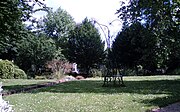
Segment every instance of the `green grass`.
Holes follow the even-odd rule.
[[[93,79],[80,81],[76,81],[68,82],[56,85],[51,87],[43,88],[35,90],[30,93],[26,93],[14,94],[9,96],[3,97],[5,100],[10,102],[10,104],[14,105],[15,112],[144,112],[153,108],[161,107],[175,102],[180,101],[180,76],[149,76],[145,77],[124,77],[126,87],[102,87],[103,82],[102,79]]]
[[[26,79],[0,79],[0,82],[2,82],[3,86],[2,88],[5,90],[2,92],[8,92],[8,91],[16,89],[16,90],[19,89],[26,87],[35,85],[44,83],[48,82],[52,82],[55,80],[32,80],[28,79],[30,80]]]

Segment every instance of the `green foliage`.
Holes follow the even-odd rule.
[[[26,78],[27,76],[25,72],[23,70],[19,69],[19,67],[15,65],[10,61],[6,60],[0,60],[0,78],[7,79],[18,78],[18,79],[22,78]]]
[[[59,8],[54,12],[53,13],[51,9],[49,12],[43,20],[44,23],[43,23],[45,26],[44,31],[45,29],[45,32],[48,36],[56,38],[58,40],[63,37],[68,37],[70,31],[74,29],[75,25],[75,23],[73,19],[69,13],[64,10],[60,8]]]
[[[39,1],[35,0],[36,1],[32,0],[31,4],[32,3],[34,4],[30,5],[28,0],[7,0],[5,1],[1,1],[0,4],[0,32],[0,57],[1,59],[5,59],[12,60],[17,57],[18,51],[18,45],[23,37],[24,33],[24,27],[22,24],[23,20],[24,21],[32,19],[31,14],[36,11],[33,10],[35,4],[38,3],[41,7],[42,5]]]
[[[180,30],[179,26],[180,24],[179,14],[180,10],[180,4],[179,0],[157,0],[159,1],[151,0],[131,0],[128,5],[127,5],[122,2],[120,9],[116,12],[119,14],[119,18],[123,20],[126,27],[137,22],[142,22],[146,25],[150,32],[154,35],[156,42],[154,52],[156,54],[155,58],[153,58],[152,62],[157,62],[157,67],[160,68],[168,69],[168,71],[170,71],[178,67],[179,66],[180,59],[179,52],[180,46],[179,42],[180,42],[179,38]]]
[[[99,32],[98,31],[92,23],[86,18],[81,24],[79,24],[75,27],[74,31],[72,31],[69,37],[68,50],[68,54],[67,58],[72,62],[76,62],[81,68],[85,70],[87,74],[88,74],[91,67],[93,68],[95,66],[101,63],[103,59],[104,53],[104,43],[101,41]]]
[[[15,61],[15,63],[19,65],[22,69],[26,71],[31,68],[31,65],[35,65],[35,67],[38,67],[42,65],[46,60],[50,60],[55,57],[54,56],[54,52],[56,52],[56,47],[54,42],[52,39],[48,39],[42,35],[34,35],[26,30],[24,25],[23,22],[28,21],[28,22],[32,22],[32,25],[37,22],[36,18],[32,17],[32,14],[38,11],[46,11],[48,8],[39,0],[29,0],[31,1],[23,0],[7,0],[5,1],[1,1],[0,4],[0,34],[0,59],[16,60]],[[15,77],[20,77],[24,76],[21,74],[24,74],[21,70],[17,69],[16,71],[17,73]],[[58,51],[58,55],[57,58],[60,54]],[[40,7],[35,7],[38,5]],[[20,73],[22,76],[19,76]]]
[[[143,21],[151,24],[151,27],[158,28],[158,26],[161,33],[163,27],[166,28],[172,25],[177,25],[180,23],[179,20],[179,8],[180,4],[179,0],[161,0],[157,1],[151,0],[131,0],[128,5],[126,4],[121,0],[121,6],[118,11],[117,9],[117,14],[119,14],[119,18],[127,22],[133,23],[139,21]]]
[[[54,72],[51,77],[53,79],[58,79],[58,80],[63,78],[65,76],[62,69],[61,70]]]
[[[14,78],[17,79],[22,79],[27,78],[27,77],[26,73],[21,69],[17,68],[15,69],[14,70]]]
[[[0,73],[2,79],[3,78],[8,78],[6,79],[14,78],[14,64],[11,62],[7,60],[3,61],[5,60],[0,60],[0,68],[1,70],[0,71],[1,75]]]
[[[19,67],[26,71],[31,70],[33,64],[34,68],[35,67],[33,71],[33,75],[34,74],[36,73],[38,68],[43,66],[48,60],[52,60],[54,57],[56,52],[56,48],[55,43],[52,39],[45,37],[47,36],[41,35],[37,36],[30,33],[29,33],[28,37],[23,39],[21,45],[20,43],[18,50],[19,48],[19,55],[16,59],[16,63],[17,63]]]
[[[75,25],[75,24],[74,20],[70,14],[61,8],[60,7],[54,12],[51,10],[49,10],[47,15],[43,18],[42,22],[40,22],[39,26],[43,31],[46,34],[50,37],[55,40],[57,47],[61,47],[62,49],[62,53],[66,54],[66,46],[68,38],[70,31],[74,29]]]
[[[137,74],[135,70],[133,69],[128,68],[127,70],[127,68],[123,70],[123,75],[126,76],[137,76]]]
[[[114,56],[115,59],[119,67],[124,67],[131,68],[131,69],[135,68],[139,65],[142,65],[143,67],[143,68],[151,70],[151,69],[156,68],[157,65],[156,60],[156,56],[155,49],[156,39],[149,30],[139,23],[135,23],[131,25],[131,26],[124,29],[120,32],[118,34],[114,42],[113,41],[112,49]]]
[[[9,0],[5,1],[1,1],[0,4],[0,32],[0,56],[1,60],[3,58],[11,60],[16,56],[17,52],[17,42],[18,42],[20,38],[19,36],[22,29],[22,25],[21,20],[22,15],[21,11],[18,7],[19,2],[16,0]]]
[[[175,75],[180,75],[180,68],[177,68],[173,70],[168,74]]]
[[[91,69],[90,72],[90,74],[93,78],[98,77],[102,77],[102,71],[98,69]]]

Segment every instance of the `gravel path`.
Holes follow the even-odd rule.
[[[159,109],[152,109],[152,111],[150,112],[180,112],[180,102],[176,102],[178,103],[171,104],[165,107],[163,107]]]

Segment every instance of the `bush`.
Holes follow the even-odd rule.
[[[27,77],[26,73],[21,69],[17,68],[15,69],[14,70],[14,78],[19,79],[23,79],[27,78]]]
[[[19,68],[18,66],[14,65],[11,61],[5,60],[0,60],[0,78],[6,79],[19,78],[26,78],[27,76],[24,71]]]
[[[123,73],[123,75],[128,76],[133,76],[137,75],[135,70],[131,69],[125,69]]]
[[[90,71],[90,75],[94,77],[94,78],[97,77],[102,77],[102,71],[98,69],[91,69]]]
[[[180,68],[177,68],[173,70],[170,74],[176,75],[180,75]]]
[[[61,71],[58,71],[53,73],[51,78],[54,79],[60,79],[64,77],[63,71],[59,70]]]

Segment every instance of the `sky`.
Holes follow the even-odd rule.
[[[113,37],[115,37],[118,31],[120,31],[122,24],[122,22],[121,21],[117,21],[118,18],[116,12],[120,7],[120,0],[45,0],[44,2],[48,7],[52,7],[54,12],[57,8],[59,8],[60,7],[68,12],[74,19],[76,23],[81,23],[83,19],[87,17],[89,19],[94,19],[100,23],[105,25],[108,26],[108,27],[110,31],[110,35]],[[97,27],[98,29],[101,34],[102,39],[105,40],[104,34],[103,34],[101,29]],[[37,17],[41,17],[45,15],[46,14],[41,13],[34,15]],[[106,36],[107,34],[107,30],[104,26],[103,30],[106,32]],[[110,26],[109,23],[115,20],[116,20]],[[128,0],[124,0],[126,1]]]

